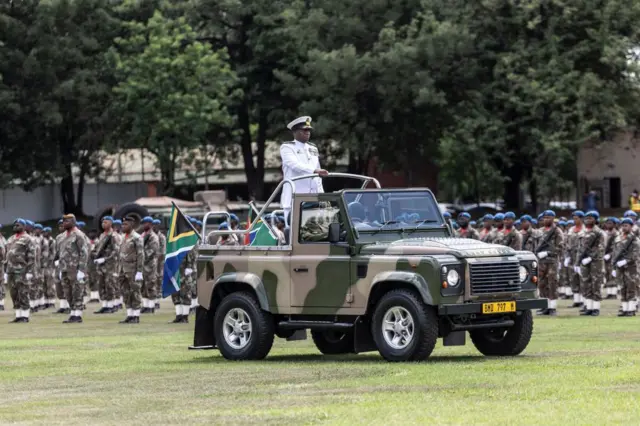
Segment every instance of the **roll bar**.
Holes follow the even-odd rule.
[[[312,178],[321,177],[317,174],[310,174],[282,180],[265,203],[259,212],[253,203],[253,201],[249,203],[253,211],[257,211],[256,216],[249,226],[245,229],[219,231],[217,230],[210,232],[214,235],[227,235],[231,234],[244,235],[248,233],[263,215],[268,207],[273,201],[278,193],[280,193],[285,184],[291,185],[293,195],[295,192],[295,181]],[[375,178],[370,176],[346,173],[330,173],[325,177],[348,178],[363,181],[361,188],[365,189],[369,182],[373,182],[377,189],[381,188],[379,181]],[[215,214],[220,212],[208,212],[203,220],[203,240],[207,235],[205,234],[206,220],[210,214]],[[288,219],[285,213],[285,225],[288,225]],[[226,216],[230,217],[228,212]]]

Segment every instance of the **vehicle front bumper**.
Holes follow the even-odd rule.
[[[481,314],[482,314],[482,307],[483,303],[488,303],[491,301],[488,301],[484,302],[477,302],[458,304],[447,304],[438,306],[438,315],[444,315]],[[521,311],[535,309],[546,309],[548,306],[548,299],[523,299],[522,300],[516,299],[516,311]],[[492,301],[490,302],[500,302],[498,301]]]

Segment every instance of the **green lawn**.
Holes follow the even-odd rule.
[[[4,311],[0,317],[0,423],[95,424],[168,424],[203,423],[226,424],[510,424],[637,424],[640,420],[640,318],[615,318],[617,303],[608,301],[606,314],[598,318],[577,317],[576,310],[562,309],[560,318],[536,318],[533,341],[523,355],[512,359],[483,358],[469,342],[466,347],[444,348],[439,344],[429,362],[418,364],[393,364],[383,361],[377,353],[338,357],[322,357],[310,341],[286,343],[278,338],[269,357],[263,362],[227,362],[215,351],[188,351],[194,325],[167,325],[174,313],[166,301],[160,314],[143,316],[141,325],[119,325],[120,315],[87,315],[84,324],[63,324],[61,315],[37,313],[29,324],[7,324],[13,313]]]

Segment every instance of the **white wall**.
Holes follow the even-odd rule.
[[[53,184],[38,188],[31,192],[26,192],[18,188],[0,190],[0,224],[10,223],[17,217],[39,221],[47,220],[59,217],[63,214],[59,184]],[[121,204],[134,201],[138,198],[147,196],[147,187],[145,183],[111,183],[95,184],[85,184],[83,207],[86,214],[93,215],[97,210],[110,204]]]

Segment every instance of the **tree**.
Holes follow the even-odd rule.
[[[115,100],[114,111],[123,118],[118,125],[120,147],[143,147],[156,156],[161,174],[164,193],[173,191],[176,171],[183,158],[191,149],[200,147],[215,128],[230,127],[232,119],[227,107],[231,90],[236,81],[235,75],[226,61],[227,55],[225,49],[213,50],[210,44],[197,41],[197,35],[184,18],[170,19],[165,17],[158,10],[147,23],[131,21],[127,25],[130,36],[116,39],[116,47],[111,52],[118,82],[114,88]]]

